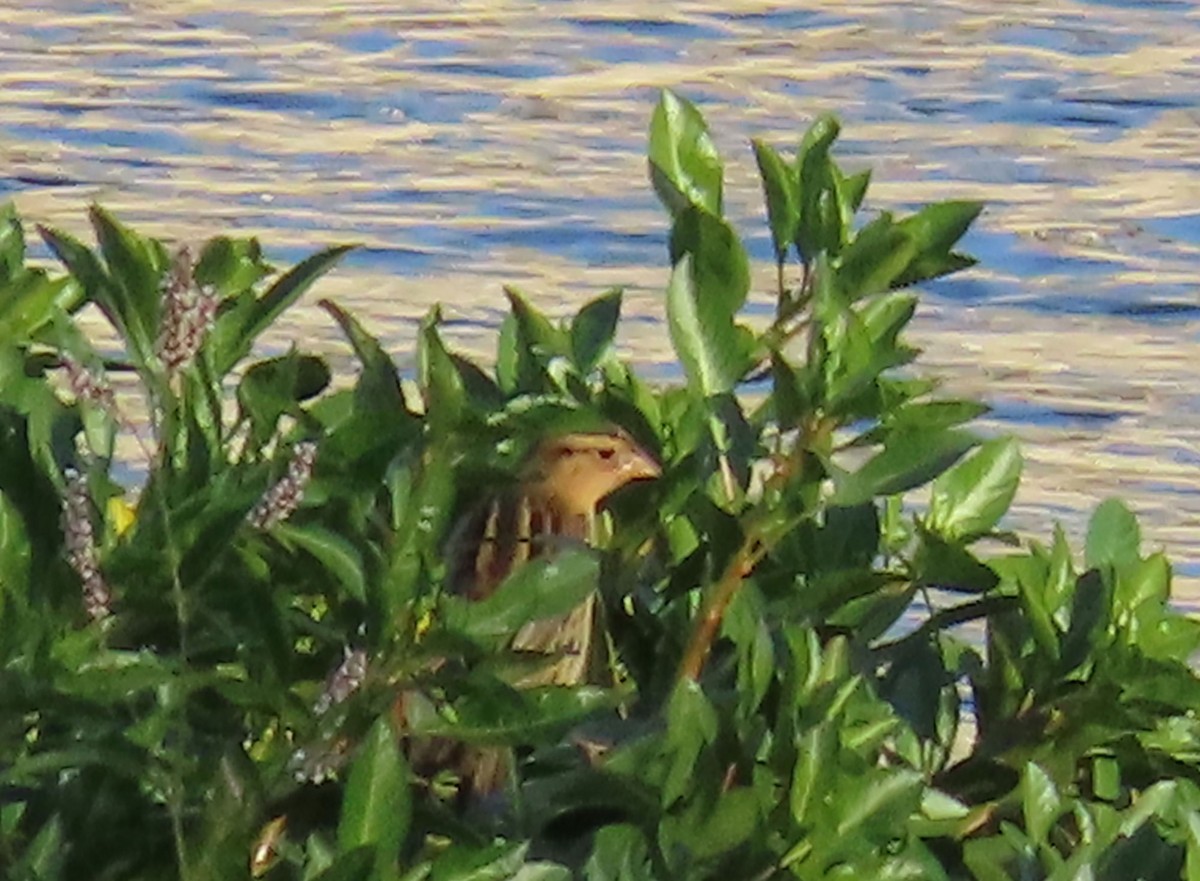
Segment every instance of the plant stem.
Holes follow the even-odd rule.
[[[726,568],[721,578],[705,597],[680,665],[677,679],[697,681],[715,640],[724,614],[747,576],[767,552],[767,546],[751,531]]]

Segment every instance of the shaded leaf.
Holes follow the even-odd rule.
[[[595,368],[611,349],[616,331],[621,307],[622,293],[620,289],[614,289],[587,303],[575,316],[571,323],[570,334],[572,357],[579,372],[585,375]]]
[[[762,182],[776,260],[780,263],[785,261],[788,249],[792,246],[799,220],[799,202],[795,172],[772,147],[761,140],[753,139],[752,143]]]
[[[397,735],[385,717],[375,722],[365,739],[350,769],[337,830],[338,849],[342,854],[366,845],[374,848],[376,868],[389,865],[396,860],[401,844],[407,836],[412,809],[408,767],[400,750]]]

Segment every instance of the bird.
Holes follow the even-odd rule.
[[[537,443],[518,470],[515,484],[497,491],[472,507],[452,530],[447,546],[448,591],[477,602],[491,596],[518,567],[566,542],[597,543],[598,517],[606,497],[632,482],[657,478],[663,472],[657,460],[621,428],[550,434]],[[605,670],[596,643],[598,597],[594,593],[564,615],[528,622],[515,635],[509,647],[516,652],[546,655],[548,663],[512,682],[518,688],[596,684]],[[461,781],[474,796],[486,797],[502,788],[508,776],[507,752],[488,748],[461,750],[456,763]]]

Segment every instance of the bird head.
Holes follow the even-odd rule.
[[[575,432],[548,437],[537,446],[530,458],[523,478],[529,494],[547,499],[553,498],[566,514],[585,515],[594,512],[603,498],[632,481],[661,476],[661,466],[654,458],[622,430],[600,432]]]

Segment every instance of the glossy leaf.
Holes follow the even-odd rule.
[[[982,203],[947,201],[931,205],[897,223],[898,227],[912,238],[917,247],[917,253],[910,265],[895,282],[896,286],[902,286],[937,277],[966,268],[976,262],[971,258],[952,252],[952,247],[963,236],[982,210]]]
[[[918,252],[919,246],[910,234],[893,222],[890,214],[884,213],[859,231],[841,255],[837,268],[839,284],[847,291],[853,300],[888,290],[911,263]]]
[[[219,235],[206,243],[197,259],[193,274],[197,285],[211,286],[225,298],[251,288],[271,271],[264,260],[258,241],[254,239],[235,239]]]
[[[699,297],[706,310],[730,323],[744,303],[750,286],[750,271],[748,257],[736,233],[726,221],[698,209],[688,207],[676,216],[670,239],[670,257],[673,267],[686,255],[691,255]]]
[[[705,290],[689,253],[674,266],[667,292],[667,312],[669,332],[676,352],[682,362],[690,384],[698,393],[706,397],[731,391],[749,368],[752,342],[748,332],[734,323],[727,308],[704,297]]]
[[[978,442],[973,436],[963,431],[950,430],[937,432],[920,432],[897,434],[889,438],[883,450],[854,472],[835,474],[835,488],[831,503],[842,506],[858,505],[877,496],[891,495],[912,489],[934,478],[947,469]]]
[[[1063,800],[1054,782],[1040,766],[1029,762],[1025,767],[1022,783],[1022,799],[1025,822],[1030,838],[1038,844],[1046,844],[1052,826],[1064,809]]]
[[[1013,438],[1002,438],[983,444],[968,457],[937,478],[933,486],[927,522],[929,528],[949,541],[969,541],[985,534],[995,527],[1012,502],[1018,486],[1023,462],[1017,443]]]
[[[702,115],[693,104],[670,90],[664,90],[653,114],[650,127],[648,155],[650,179],[660,200],[673,216],[690,207],[695,207],[719,217],[722,213],[723,164]]]

